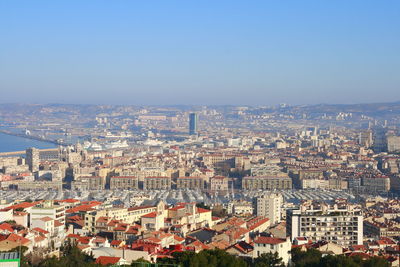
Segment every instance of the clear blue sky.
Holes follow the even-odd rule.
[[[331,1],[283,0],[269,1],[220,1],[175,1],[171,0],[121,1],[82,0],[76,1],[5,0],[0,2],[0,102],[131,104],[242,104],[268,105],[285,102],[290,104],[375,102],[400,100],[400,1],[339,0]]]

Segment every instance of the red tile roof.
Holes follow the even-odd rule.
[[[155,218],[157,216],[157,212],[152,212],[150,213],[149,213],[145,215],[144,215],[140,217],[149,218]]]
[[[258,227],[268,222],[269,220],[268,218],[256,217],[256,218],[248,222],[247,223],[247,227],[248,227],[250,231],[254,230]]]
[[[81,236],[77,234],[69,234],[65,237],[70,238],[78,238]]]
[[[41,236],[36,236],[34,239],[35,243],[41,242],[42,241],[46,239],[45,237]]]
[[[35,228],[34,228],[31,230],[44,234],[49,234],[49,232],[41,228],[37,227]]]
[[[120,240],[112,240],[110,244],[112,246],[118,246],[123,242]]]
[[[57,227],[64,226],[64,224],[57,220],[55,220],[54,223],[54,227]]]
[[[21,202],[23,203],[19,203],[14,205],[11,205],[11,206],[4,208],[8,210],[13,209],[13,210],[18,209],[24,209],[32,207],[41,202]]]
[[[261,244],[273,244],[273,245],[282,243],[286,242],[286,240],[277,238],[261,236],[258,236],[254,241],[254,243]]]
[[[77,213],[81,211],[89,211],[94,209],[92,208],[101,204],[93,203],[91,204],[85,204],[74,207],[65,211],[67,213]]]
[[[145,205],[147,206],[141,206],[128,208],[128,211],[132,211],[144,209],[151,208],[155,208],[155,206]]]
[[[62,202],[69,203],[75,203],[80,201],[76,199],[65,199],[63,200],[57,200],[57,202],[59,202],[64,203]]]
[[[105,256],[101,256],[96,259],[96,264],[105,265],[110,265],[118,263],[120,259],[120,257],[113,257]]]
[[[201,208],[197,208],[197,212],[199,213],[203,213],[210,212],[212,211],[207,209]]]
[[[175,235],[174,234],[174,239],[179,242],[183,242],[185,239],[179,236]]]
[[[4,231],[5,230],[10,232],[10,233],[14,232],[14,230],[10,224],[6,223],[2,223],[0,226],[0,230]]]
[[[45,222],[54,220],[50,217],[46,216],[46,217],[41,218],[39,219]]]
[[[29,239],[25,238],[13,233],[11,233],[7,238],[7,240],[14,242],[21,243],[23,245],[29,243],[30,241]]]

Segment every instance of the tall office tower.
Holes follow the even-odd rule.
[[[386,137],[386,129],[380,126],[375,126],[373,130],[373,149],[375,153],[385,152],[387,150]]]
[[[358,208],[356,206],[346,205],[346,207],[338,207],[337,205],[329,206],[327,204],[313,205],[302,204],[299,209],[291,209],[287,210],[286,221],[286,232],[292,239],[299,237],[306,237],[315,242],[324,240],[325,241],[334,243],[342,246],[359,245],[363,244],[363,218],[362,211]]]
[[[368,148],[372,146],[373,142],[373,135],[371,130],[366,130],[368,131],[360,132],[359,135],[359,143],[360,145]]]
[[[283,203],[283,198],[281,194],[276,193],[272,193],[270,194],[266,194],[257,198],[256,204],[256,208],[257,216],[262,216],[266,217],[270,220],[270,224],[272,225],[280,222],[281,220],[281,207]]]
[[[35,148],[28,148],[26,151],[26,164],[28,165],[31,172],[37,172],[39,169],[39,161],[40,163],[39,154],[39,150]]]
[[[306,128],[306,132],[308,135],[315,136],[317,135],[318,127],[314,126],[311,126]]]
[[[190,113],[189,116],[189,134],[192,135],[197,135],[198,132],[197,131],[198,115],[195,113]]]

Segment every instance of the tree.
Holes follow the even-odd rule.
[[[210,211],[210,207],[204,204],[206,203],[202,202],[201,203],[197,203],[196,206],[196,207],[200,208],[209,209]]]
[[[298,248],[294,248],[291,252],[292,256],[292,261],[295,267],[340,267],[344,266],[349,267],[390,267],[390,263],[383,258],[379,257],[372,257],[366,260],[364,260],[358,256],[350,257],[342,255],[332,255],[322,256],[321,252],[315,249],[308,249],[306,252],[302,251]]]
[[[175,264],[179,265],[183,267],[241,267],[247,267],[247,264],[241,259],[231,255],[222,250],[216,249],[214,250],[204,250],[198,253],[188,251],[182,252],[176,252],[172,254],[172,258],[164,258],[159,260],[158,263],[162,266],[163,263],[171,264]]]
[[[228,215],[227,210],[222,207],[222,205],[216,205],[212,210],[212,216],[222,217],[226,217]]]
[[[254,266],[257,267],[284,267],[285,265],[282,261],[282,257],[281,259],[276,251],[274,254],[270,252],[271,253],[265,253],[261,255],[254,260]]]
[[[303,250],[302,252],[300,248],[295,248],[291,250],[292,257],[292,261],[296,267],[298,267],[318,266],[318,265],[322,257],[322,253],[319,251],[315,249],[309,249],[304,252]]]
[[[379,257],[372,257],[366,260],[362,263],[362,267],[389,267],[390,265],[388,261],[383,258]]]
[[[333,267],[340,267],[344,266],[349,267],[356,267],[361,266],[356,262],[355,262],[353,258],[342,255],[335,255],[337,256],[332,255],[329,255],[322,257],[320,262],[319,265],[320,266]]]
[[[138,259],[134,261],[133,260],[130,266],[133,267],[145,267],[150,266],[151,263],[143,258],[140,258]]]
[[[191,263],[191,261],[196,255],[196,253],[194,252],[189,251],[185,251],[183,252],[176,252],[172,253],[172,258],[163,258],[158,260],[158,263],[173,264],[178,264],[185,267],[189,267]]]
[[[99,265],[95,264],[93,256],[84,253],[73,244],[68,243],[61,248],[60,258],[53,257],[45,259],[38,264],[38,267],[50,267],[54,266],[67,267],[77,266],[81,267],[93,267]]]

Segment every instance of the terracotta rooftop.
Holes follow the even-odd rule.
[[[258,236],[254,241],[254,243],[261,244],[273,244],[273,245],[282,243],[286,242],[286,240],[277,238],[261,236]]]
[[[120,258],[121,257],[113,257],[105,256],[101,256],[96,259],[96,264],[105,265],[103,266],[117,264],[119,262]]]

